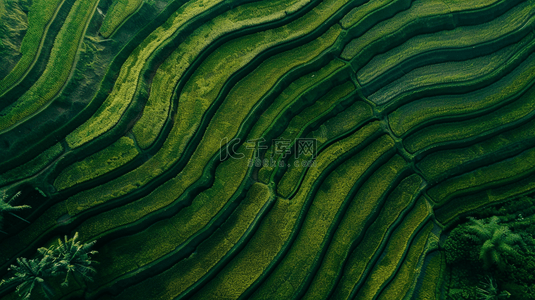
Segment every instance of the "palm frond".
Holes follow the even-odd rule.
[[[9,203],[11,202],[15,199],[20,196],[21,192],[20,191],[12,197],[9,201],[6,201],[6,197],[5,192],[3,192],[3,196],[0,200],[0,228],[2,227],[3,223],[3,214],[8,213],[24,221],[29,223],[28,221],[13,213],[26,209],[31,208],[29,205],[14,206]]]
[[[498,226],[498,225],[500,221],[499,217],[497,216],[492,216],[489,220],[489,222],[487,223],[490,227],[494,227]]]
[[[510,233],[505,237],[504,242],[508,244],[522,243],[523,241],[522,237],[518,234],[512,233]]]
[[[16,291],[17,294],[24,299],[29,299],[36,288],[39,287],[44,296],[48,298],[54,295],[48,284],[45,278],[51,275],[49,271],[50,261],[50,257],[45,256],[40,259],[33,259],[29,260],[25,258],[17,258],[17,265],[13,265],[8,269],[14,272],[14,276],[6,281],[2,281],[5,283],[14,283],[18,284]]]
[[[53,249],[52,255],[57,258],[56,262],[54,264],[59,273],[64,275],[65,279],[62,285],[67,287],[68,283],[68,279],[70,274],[75,277],[79,277],[86,281],[93,281],[92,277],[97,271],[89,265],[97,263],[91,259],[91,255],[97,254],[98,252],[90,249],[95,245],[96,241],[93,241],[89,243],[83,244],[78,240],[78,233],[74,233],[76,234],[70,239],[66,236],[58,241],[59,246]]]
[[[487,226],[482,220],[479,220],[474,218],[470,218],[472,224],[467,227],[471,232],[477,236],[479,242],[483,241],[489,238],[490,238],[491,234]]]

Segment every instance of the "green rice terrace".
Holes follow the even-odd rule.
[[[535,299],[535,0],[0,0],[0,299],[108,300],[345,299],[404,300]]]

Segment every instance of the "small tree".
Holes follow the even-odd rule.
[[[19,296],[26,300],[30,298],[36,289],[42,293],[47,299],[51,298],[54,294],[47,280],[54,272],[52,264],[53,259],[48,256],[44,256],[37,259],[28,260],[25,258],[17,258],[18,265],[12,265],[8,270],[14,271],[14,277],[7,280],[1,280],[0,285],[18,284],[16,291]]]
[[[38,248],[39,257],[35,259],[29,260],[25,258],[17,258],[18,265],[12,265],[10,270],[14,271],[14,276],[6,280],[0,281],[0,286],[12,284],[18,284],[16,291],[23,299],[30,299],[33,291],[37,288],[47,298],[53,297],[53,291],[48,282],[49,277],[62,275],[66,276],[61,286],[67,286],[70,274],[81,285],[77,278],[81,278],[84,282],[88,281],[92,281],[92,276],[97,271],[90,265],[97,263],[91,259],[91,255],[96,254],[98,251],[90,251],[95,242],[84,244],[77,240],[79,233],[75,233],[74,237],[70,240],[66,235],[63,241],[59,238],[59,245],[48,248]]]
[[[483,262],[483,268],[488,269],[493,265],[497,265],[500,270],[505,270],[505,261],[503,257],[504,254],[514,255],[516,252],[511,245],[523,241],[520,235],[512,233],[507,226],[499,224],[499,217],[493,216],[486,224],[484,221],[471,218],[472,224],[468,227],[475,236],[472,236],[474,240],[483,244],[480,250],[479,257]]]
[[[0,198],[0,232],[4,233],[5,235],[5,232],[1,230],[3,228],[4,216],[6,213],[9,214],[26,222],[29,222],[14,213],[25,209],[31,208],[31,207],[27,205],[17,206],[12,206],[10,203],[14,200],[20,196],[21,192],[20,191],[14,195],[11,199],[7,200],[6,201],[7,197],[4,191],[1,200]]]
[[[90,255],[93,255],[99,253],[96,251],[92,251],[91,249],[97,241],[91,242],[83,245],[78,239],[78,233],[76,233],[71,240],[66,235],[63,242],[60,238],[58,241],[59,245],[56,247],[37,249],[44,256],[48,256],[52,257],[55,270],[58,274],[62,274],[66,276],[61,286],[68,286],[68,279],[70,274],[81,285],[78,279],[82,279],[84,282],[93,280],[92,277],[97,271],[90,265],[98,263],[92,260]]]

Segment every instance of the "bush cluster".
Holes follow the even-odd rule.
[[[66,235],[64,240],[58,239],[58,245],[54,245],[48,248],[39,248],[37,257],[33,259],[21,258],[17,258],[17,265],[13,265],[8,269],[13,272],[13,276],[6,280],[0,281],[0,287],[4,286],[17,285],[16,290],[17,294],[23,299],[31,299],[32,295],[39,294],[48,299],[54,297],[54,289],[51,283],[51,278],[60,276],[64,276],[64,280],[61,284],[62,287],[68,286],[71,278],[75,280],[80,287],[84,285],[79,281],[92,281],[92,275],[97,272],[91,265],[97,263],[90,257],[98,252],[91,250],[96,241],[84,244],[77,240],[78,234],[77,232],[71,240]]]
[[[451,279],[448,290],[450,299],[500,299],[504,298],[517,299],[535,299],[535,222],[533,222],[535,209],[535,200],[529,197],[526,197],[481,210],[476,214],[477,218],[473,218],[469,221],[461,224],[452,230],[444,244],[445,257],[450,271],[449,275]]]

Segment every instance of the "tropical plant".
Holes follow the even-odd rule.
[[[53,291],[48,282],[50,277],[63,275],[66,277],[60,286],[68,286],[68,281],[70,277],[74,278],[81,287],[82,285],[78,280],[80,277],[84,282],[92,280],[92,276],[97,271],[90,265],[97,263],[91,259],[91,255],[98,253],[91,250],[96,241],[83,245],[78,239],[78,233],[76,233],[71,240],[66,235],[64,240],[59,239],[57,246],[53,245],[49,248],[38,248],[39,257],[35,259],[29,260],[25,258],[17,258],[18,265],[12,265],[9,270],[14,271],[14,276],[6,280],[0,281],[0,287],[12,285],[17,285],[16,291],[22,299],[29,299],[37,288],[47,299],[53,296]]]
[[[479,259],[483,261],[483,267],[488,270],[492,265],[496,265],[500,270],[504,270],[506,265],[505,264],[504,254],[514,255],[516,252],[512,246],[513,244],[522,242],[521,236],[510,231],[509,227],[499,224],[499,217],[493,216],[486,222],[472,218],[471,219],[472,224],[467,228],[473,233],[472,238],[476,241],[482,244],[479,254]]]
[[[92,281],[92,277],[97,271],[90,265],[98,262],[91,260],[91,255],[97,254],[99,252],[90,250],[96,242],[96,241],[91,242],[83,245],[78,239],[78,233],[76,233],[71,240],[65,235],[63,242],[60,238],[58,241],[59,245],[57,247],[45,248],[39,248],[38,251],[44,256],[49,256],[53,258],[52,264],[54,269],[57,274],[61,274],[65,276],[62,286],[68,286],[69,275],[72,275],[75,280],[81,285],[78,279],[82,279],[84,282],[88,281]]]
[[[6,202],[7,197],[4,191],[3,194],[1,198],[0,199],[0,232],[4,233],[5,235],[5,232],[1,230],[3,226],[4,216],[6,213],[9,214],[26,222],[28,222],[28,221],[21,217],[15,214],[15,212],[22,211],[20,210],[31,208],[30,206],[26,205],[18,206],[14,206],[10,204],[11,202],[20,196],[21,192],[20,191],[17,193],[7,201]]]
[[[482,287],[477,287],[477,292],[479,296],[479,299],[484,300],[493,300],[504,299],[509,298],[511,294],[509,292],[505,291],[499,291],[498,287],[493,277],[487,276],[487,280],[486,282],[482,281],[481,282]]]
[[[0,286],[14,284],[18,284],[16,291],[19,296],[23,299],[30,299],[30,298],[35,290],[39,291],[48,299],[54,295],[53,291],[48,282],[48,277],[52,276],[54,272],[54,268],[52,264],[53,259],[49,256],[44,256],[40,258],[28,260],[25,258],[17,258],[18,265],[12,265],[8,270],[14,271],[14,277],[7,280],[3,280],[0,282]]]

